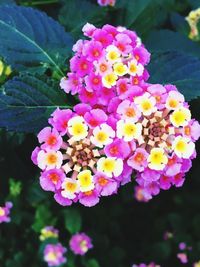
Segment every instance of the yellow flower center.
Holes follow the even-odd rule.
[[[77,187],[76,183],[68,182],[67,181],[65,188],[66,186],[66,190],[71,192],[72,193],[76,191]]]
[[[185,141],[181,140],[179,140],[176,145],[176,149],[181,152],[185,152],[187,149],[187,145]]]
[[[92,183],[92,178],[91,171],[87,170],[80,172],[77,177],[79,181],[80,185],[82,188],[90,186]]]
[[[178,101],[175,99],[170,99],[169,102],[169,106],[172,108],[176,108],[178,105]]]
[[[105,159],[104,163],[103,164],[103,168],[105,172],[113,172],[115,168],[115,161],[111,159]]]
[[[144,100],[146,101],[142,101],[144,102],[140,105],[142,105],[142,109],[145,111],[149,111],[147,110],[151,109],[152,105],[150,101],[148,100]]]
[[[99,132],[98,133],[96,137],[99,142],[105,142],[106,141],[108,136],[107,135],[105,132],[101,131]]]
[[[51,164],[55,164],[57,161],[57,155],[53,154],[52,155],[51,153],[47,155],[47,163],[51,165]]]
[[[84,133],[85,132],[85,128],[83,123],[77,123],[72,126],[72,131],[74,136],[78,136]]]
[[[124,131],[127,136],[131,136],[136,134],[137,129],[136,125],[132,124],[126,124],[124,130]]]
[[[4,216],[5,214],[5,213],[4,209],[0,207],[0,216]]]

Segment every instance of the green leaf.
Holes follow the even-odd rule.
[[[151,2],[151,0],[131,0],[118,0],[116,6],[116,8],[118,8],[122,9],[121,14],[118,15],[120,15],[122,14],[121,18],[121,22],[122,24],[128,26],[126,27],[130,27],[137,18],[148,6]]]
[[[91,259],[89,260],[88,260],[85,266],[88,267],[100,267],[100,266],[96,259]]]
[[[190,55],[194,55],[195,56],[200,57],[200,46],[196,43],[193,42],[186,37],[179,33],[168,30],[162,30],[158,31],[155,31],[150,34],[147,39],[145,43],[146,47],[152,52],[158,52],[173,51],[184,52]]]
[[[170,18],[172,25],[174,29],[175,30],[185,35],[187,36],[185,37],[188,37],[190,30],[189,24],[188,23],[185,18],[185,17],[182,16],[177,13],[171,13]]]
[[[0,5],[3,5],[8,4],[6,5],[11,4],[15,4],[15,1],[13,0],[0,0]]]
[[[70,107],[66,105],[65,95],[59,87],[58,83],[49,79],[45,76],[41,77],[37,75],[36,77],[27,74],[23,74],[19,77],[15,77],[7,82],[2,89],[2,91],[0,94],[0,127],[4,127],[8,130],[12,131],[25,132],[36,132],[46,125],[47,125],[47,120],[49,116],[57,107],[67,108]]]
[[[60,76],[64,76],[60,66],[63,64],[71,49],[72,43],[72,39],[70,35],[64,31],[63,27],[44,13],[34,9],[10,5],[8,6],[0,6],[0,55],[4,57],[7,63],[9,64],[18,71],[41,72],[48,68],[52,68],[57,71]]]
[[[95,26],[97,26],[105,23],[106,14],[107,14],[106,10],[96,4],[91,3],[89,0],[66,0],[68,1],[63,1],[63,6],[60,11],[59,17],[59,21],[64,25],[68,32],[69,31],[70,31],[74,34],[80,33],[82,28],[87,22],[95,24]]]
[[[151,61],[148,67],[150,74],[150,81],[148,82],[155,83],[168,84],[172,84],[176,85],[181,92],[185,97],[187,101],[196,98],[200,96],[200,59],[182,53],[174,52],[167,52],[163,53],[157,53],[153,54]]]
[[[64,211],[65,223],[66,229],[72,234],[74,234],[80,231],[81,230],[82,220],[80,215],[78,211],[77,210],[69,209]]]
[[[151,2],[147,7],[137,18],[134,22],[131,27],[131,29],[136,30],[143,39],[146,38],[146,37],[149,33],[151,31],[157,27],[160,27],[166,21],[167,17],[167,9],[165,8],[163,8],[162,3],[161,1],[155,0],[156,1],[151,1]]]
[[[32,227],[36,232],[40,232],[42,228],[48,225],[54,225],[56,220],[54,217],[54,220],[48,206],[43,205],[39,205],[37,208],[35,215],[35,219],[33,225],[32,223]]]
[[[200,7],[200,5],[199,0],[189,0],[189,2],[192,8],[195,9]]]

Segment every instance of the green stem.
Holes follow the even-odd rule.
[[[45,1],[46,0],[42,1],[39,1],[25,2],[22,1],[21,4],[27,6],[41,5],[54,4],[59,2],[59,0],[49,0]]]

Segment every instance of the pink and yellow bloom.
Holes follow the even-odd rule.
[[[66,257],[64,255],[66,252],[68,250],[59,243],[56,244],[47,244],[44,249],[44,261],[47,262],[48,266],[50,267],[59,266],[67,261]]]
[[[88,236],[84,233],[77,233],[71,237],[70,242],[69,241],[70,248],[75,255],[81,255],[81,256],[85,255],[88,251],[88,250],[93,248],[92,242],[90,237]]]
[[[69,112],[67,109],[62,111],[58,109],[54,112],[49,120],[53,127],[46,127],[39,133],[38,138],[41,145],[34,150],[32,157],[33,162],[42,170],[40,177],[40,185],[46,191],[53,191],[55,200],[61,205],[66,206],[78,201],[82,204],[89,207],[98,203],[101,196],[107,196],[116,193],[120,185],[123,185],[126,178],[123,173],[123,160],[130,152],[129,144],[124,143],[123,140],[116,139],[116,128],[115,122],[109,121],[108,117],[104,111],[100,109],[91,109],[87,104],[79,104],[73,108],[77,111]],[[55,138],[59,141],[59,145],[52,146],[46,145],[48,138]],[[63,119],[64,120],[65,130],[60,126]],[[101,179],[98,177],[101,173]],[[114,146],[110,146],[112,142]]]
[[[7,223],[11,221],[10,215],[10,211],[13,206],[14,205],[10,202],[6,202],[5,205],[5,206],[0,207],[0,223],[4,223],[3,222]]]
[[[41,228],[41,232],[40,237],[39,237],[41,241],[45,241],[47,239],[52,238],[57,239],[59,234],[59,231],[55,228],[52,226],[48,226],[44,227],[42,230]]]
[[[74,45],[73,50],[75,54],[70,61],[70,72],[61,81],[60,87],[67,93],[71,92],[73,95],[78,93],[80,100],[84,103],[88,103],[92,106],[99,105],[106,107],[108,103],[113,97],[118,95],[122,99],[124,99],[128,92],[133,91],[133,86],[143,84],[147,79],[148,75],[145,67],[148,63],[150,59],[150,53],[145,48],[141,41],[137,36],[135,32],[130,31],[122,27],[114,27],[110,25],[104,25],[102,30],[88,23],[83,28],[83,33],[90,40],[80,40]],[[114,1],[107,0],[105,1],[99,1],[99,4],[104,5],[113,5]],[[102,101],[105,97],[105,89],[112,92],[107,95],[107,101]]]

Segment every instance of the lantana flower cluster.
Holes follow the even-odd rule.
[[[125,99],[134,90],[136,94],[141,92],[140,86],[148,79],[149,75],[144,66],[149,63],[150,57],[150,53],[145,48],[140,39],[135,32],[126,29],[122,27],[114,27],[110,25],[106,25],[101,29],[97,28],[93,25],[87,23],[83,28],[84,35],[90,39],[88,40],[79,40],[73,47],[74,55],[70,61],[70,72],[61,81],[61,88],[67,93],[71,92],[71,95],[78,94],[82,103],[87,103],[92,106],[96,105],[107,106],[113,97],[117,96],[121,99]]]
[[[130,175],[132,169],[122,162],[130,151],[129,145],[122,140],[115,138],[116,134],[113,125],[104,111],[100,109],[92,109],[87,105],[79,104],[74,107],[74,111],[57,109],[49,120],[51,127],[45,127],[38,135],[38,139],[41,146],[36,148],[32,154],[32,160],[41,170],[40,182],[41,186],[44,190],[54,192],[54,197],[57,202],[63,206],[70,205],[74,202],[78,201],[85,206],[92,206],[98,203],[101,196],[107,196],[116,193],[119,186],[127,181]],[[120,146],[122,149],[114,158],[112,155],[112,150],[109,146],[112,142],[116,147]]]
[[[38,135],[40,146],[35,149],[32,155],[32,160],[41,170],[40,184],[44,190],[53,191],[56,201],[62,205],[69,205],[78,201],[82,204],[89,207],[98,203],[101,196],[106,196],[116,193],[119,187],[131,181],[132,175],[136,176],[137,185],[136,190],[136,198],[141,201],[147,201],[159,193],[161,189],[168,190],[173,184],[177,187],[182,186],[185,178],[185,173],[189,171],[192,164],[191,160],[196,157],[195,142],[200,137],[200,126],[198,122],[191,118],[191,113],[183,95],[172,85],[151,84],[147,83],[149,75],[144,66],[149,63],[150,55],[135,32],[130,31],[125,28],[106,25],[99,29],[89,23],[83,27],[83,33],[91,40],[79,40],[73,47],[75,54],[70,62],[71,71],[61,81],[61,87],[67,93],[78,94],[82,103],[75,106],[73,111],[57,109],[49,120],[51,127],[45,127]]]
[[[6,223],[10,222],[11,218],[10,220],[10,211],[13,206],[12,202],[6,202],[5,205],[6,206],[0,207],[0,223],[6,222],[4,223]]]

